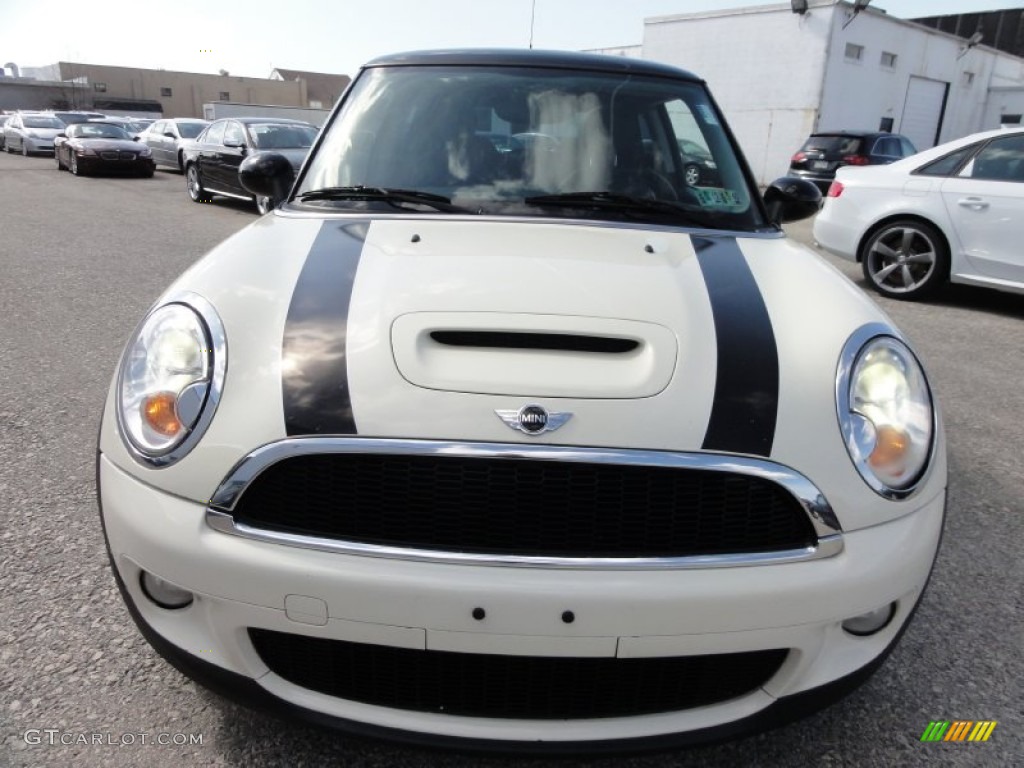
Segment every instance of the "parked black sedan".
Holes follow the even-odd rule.
[[[238,171],[243,159],[255,152],[270,151],[284,155],[296,171],[306,157],[318,131],[316,126],[301,121],[276,118],[242,117],[221,119],[213,122],[192,142],[183,147],[187,191],[194,202],[209,202],[215,194],[255,202],[261,214],[269,211],[273,202],[267,197],[255,197],[242,186]]]
[[[69,125],[61,135],[65,140],[58,144],[55,151],[57,170],[69,169],[73,174],[78,175],[99,171],[131,174],[146,177],[152,177],[155,169],[151,151],[148,147],[133,140],[129,134],[118,125],[110,123],[88,122]]]
[[[717,166],[711,153],[707,147],[695,141],[681,137],[677,142],[683,164],[683,179],[688,186],[716,186],[720,184]]]

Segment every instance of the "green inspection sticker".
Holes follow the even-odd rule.
[[[738,205],[738,198],[734,191],[725,188],[695,187],[694,190],[701,205],[707,207],[732,207]]]

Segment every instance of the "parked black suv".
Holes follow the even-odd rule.
[[[790,175],[813,181],[825,194],[834,178],[837,168],[847,165],[887,164],[916,153],[917,150],[907,137],[898,134],[874,132],[829,131],[812,134],[797,153],[791,158]]]

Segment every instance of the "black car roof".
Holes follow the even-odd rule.
[[[367,63],[363,68],[411,66],[481,66],[538,67],[553,69],[587,70],[629,74],[641,74],[682,79],[703,83],[702,79],[688,71],[660,63],[628,57],[562,51],[515,49],[453,49],[404,52],[378,57]]]

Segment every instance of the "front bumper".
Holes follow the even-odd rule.
[[[779,722],[782,700],[801,709],[822,690],[834,691],[869,674],[895,642],[923,591],[939,542],[945,498],[940,494],[894,522],[846,534],[843,554],[827,559],[777,565],[686,571],[549,570],[399,561],[306,550],[224,535],[206,526],[205,505],[175,497],[140,483],[100,456],[98,470],[104,523],[114,567],[138,623],[152,643],[189,675],[215,679],[212,687],[325,722],[420,741],[458,739],[462,746],[500,743],[502,749],[529,746],[549,751],[584,742],[597,749],[719,738]],[[642,658],[789,648],[787,660],[764,686],[729,701],[682,711],[589,720],[511,720],[408,711],[339,699],[294,685],[271,671],[253,647],[248,628],[412,649],[522,656]],[[158,608],[138,586],[142,568],[195,593],[191,606],[175,611]],[[854,637],[841,630],[841,621],[896,601],[895,619],[875,636]],[[486,606],[486,621],[472,618],[474,607]],[[577,617],[570,625],[561,617],[568,609]]]
[[[86,172],[99,172],[133,174],[152,173],[155,169],[155,165],[151,157],[147,158],[139,158],[131,160],[108,160],[96,155],[84,155],[78,154],[77,159],[79,167]]]
[[[52,139],[40,139],[25,137],[23,141],[25,149],[28,153],[54,153],[54,144]]]

